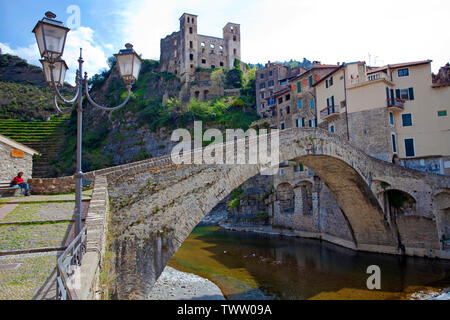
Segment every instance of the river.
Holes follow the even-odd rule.
[[[443,288],[450,287],[450,261],[357,252],[318,240],[286,237],[252,233],[226,231],[214,226],[197,226],[170,261],[168,265],[181,271],[192,273],[208,279],[217,285],[227,299],[397,299],[407,299],[420,292],[436,292]],[[365,272],[370,265],[378,265],[381,270],[381,290],[368,290],[366,284],[367,279],[370,275]]]

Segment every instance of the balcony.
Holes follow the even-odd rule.
[[[387,74],[383,72],[378,72],[376,73],[370,74],[365,78],[360,78],[358,77],[350,79],[349,88],[365,85],[376,81],[383,81],[387,82],[391,84],[392,83]]]
[[[403,111],[404,109],[404,100],[395,98],[390,98],[388,99],[387,100],[387,107],[389,110],[396,111]]]
[[[320,111],[320,118],[323,120],[329,120],[332,118],[336,117],[340,114],[338,105],[337,107],[335,104],[334,106],[330,106],[325,108]]]

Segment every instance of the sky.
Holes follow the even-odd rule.
[[[329,64],[340,62],[364,61],[373,66],[429,59],[433,60],[432,71],[437,72],[439,67],[450,61],[450,34],[448,24],[450,13],[450,0],[378,0],[374,1],[356,0],[222,0],[167,0],[163,1],[145,0],[13,0],[0,0],[0,47],[4,53],[16,54],[32,64],[39,65],[39,55],[35,39],[31,31],[37,22],[50,10],[62,21],[72,29],[68,35],[64,58],[70,69],[66,81],[73,82],[80,47],[83,47],[84,68],[91,76],[107,67],[107,58],[116,53],[128,42],[132,43],[136,51],[144,58],[159,59],[160,51],[160,39],[179,29],[179,17],[185,12],[198,15],[198,33],[222,38],[222,28],[228,22],[240,23],[241,27],[241,60],[250,63],[264,63],[268,61],[301,60],[305,58]]]

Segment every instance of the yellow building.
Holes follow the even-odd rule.
[[[431,60],[389,65],[378,68],[368,68],[364,62],[345,63],[315,83],[319,126],[346,137],[370,155],[386,161],[395,161],[397,157],[402,165],[420,170],[443,174],[450,174],[450,123],[448,114],[450,107],[450,84],[448,80],[448,66],[440,73],[443,80],[438,83],[439,77],[431,75]]]

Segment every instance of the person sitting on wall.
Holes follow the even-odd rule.
[[[29,186],[28,183],[25,183],[22,177],[23,176],[23,172],[19,172],[17,176],[15,177],[11,183],[11,186],[14,187],[19,187],[25,189],[26,193],[25,194],[26,196],[30,196]]]

